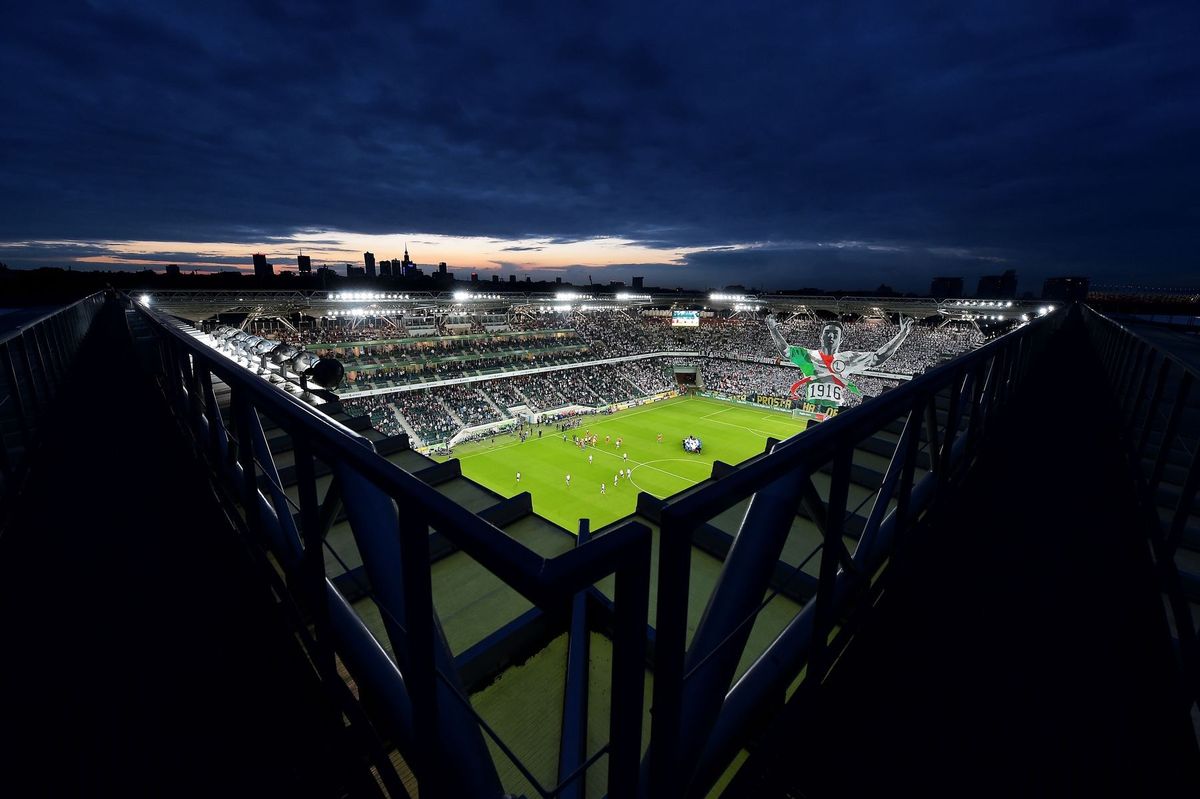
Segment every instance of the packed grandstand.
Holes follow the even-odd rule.
[[[690,330],[670,326],[671,317],[622,311],[565,314],[512,314],[508,324],[419,336],[391,324],[371,325],[366,320],[340,321],[279,336],[319,354],[340,359],[346,368],[342,405],[351,414],[370,416],[374,427],[387,434],[407,433],[419,447],[466,439],[535,417],[590,412],[685,391],[702,391],[710,396],[773,405],[800,405],[792,389],[800,375],[796,367],[778,356],[762,318],[756,314],[710,315]],[[854,374],[854,392],[846,395],[847,408],[897,386],[901,381],[982,344],[985,335],[968,322],[917,323],[900,349],[872,374]],[[878,349],[897,333],[897,324],[885,317],[843,321],[843,350],[870,351]],[[787,340],[815,348],[827,319],[801,315],[781,323]]]

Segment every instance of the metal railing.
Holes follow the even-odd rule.
[[[963,479],[996,415],[1003,410],[1036,354],[1065,316],[1060,312],[1022,327],[792,439],[776,444],[766,455],[669,504],[661,511],[654,660],[653,724],[649,751],[643,761],[643,795],[653,797],[704,796],[744,744],[754,725],[785,696],[820,684],[846,640],[841,626],[903,539],[948,489]],[[711,529],[717,517],[746,502],[718,578],[689,643],[687,636],[692,551],[696,537]],[[820,558],[813,594],[735,683],[755,619],[812,560]],[[891,441],[887,468],[853,508],[850,489],[862,494],[862,469],[855,465],[856,447],[871,438]],[[796,564],[780,558],[800,514],[816,529],[818,544]],[[777,574],[781,563],[792,569],[781,586]],[[860,526],[851,532],[847,522],[857,515]]]
[[[339,661],[371,702],[346,710],[352,722],[397,745],[416,773],[423,796],[499,796],[503,791],[484,736],[509,758],[539,796],[582,795],[580,775],[606,757],[609,797],[703,796],[728,766],[756,723],[784,697],[819,685],[846,641],[846,622],[903,540],[967,473],[985,436],[1066,312],[1039,319],[771,449],[764,455],[661,507],[655,615],[649,619],[651,531],[635,521],[590,538],[560,556],[544,558],[374,452],[371,442],[275,387],[155,313],[125,300],[151,333],[156,369],[164,392],[204,458],[238,498],[244,522],[277,563],[285,592],[306,620],[306,645],[322,677],[347,702]],[[587,628],[578,622],[584,592],[603,600],[596,583],[615,574],[611,629],[614,646],[608,744],[584,759],[577,740],[563,739],[559,784],[544,787],[472,707],[460,682],[432,599],[430,531],[440,534],[537,607],[570,617],[573,634]],[[383,633],[373,633],[326,574],[327,534],[338,515],[344,513],[363,564],[364,592],[378,607]],[[700,537],[728,538],[718,578],[688,639],[693,556]],[[757,619],[787,591],[798,610],[738,677]],[[263,421],[277,424],[291,439],[296,485],[285,490]],[[641,755],[646,654],[652,640],[654,677],[649,750]],[[806,555],[788,560],[782,553],[799,524],[816,538]],[[865,445],[887,448],[886,467],[874,474],[855,461]],[[406,795],[379,745],[374,764],[393,795]],[[718,518],[735,510],[740,517],[732,534],[721,533]],[[322,498],[317,474],[327,465],[333,479]],[[808,583],[808,595],[795,600],[799,582]]]
[[[650,568],[650,531],[634,521],[554,557],[543,557],[379,455],[368,440],[265,381],[148,308],[124,298],[149,333],[161,388],[194,442],[197,452],[237,497],[244,523],[276,563],[287,597],[306,620],[303,640],[322,679],[342,702],[351,722],[395,744],[417,776],[422,797],[500,796],[504,793],[485,742],[485,733],[514,762],[539,795],[547,797],[568,793],[585,770],[606,757],[609,796],[631,796],[637,793],[646,655],[646,623]],[[609,743],[552,787],[542,786],[474,710],[463,689],[433,603],[430,558],[430,532],[439,533],[538,608],[569,614],[577,596],[607,576],[616,576]],[[339,512],[347,517],[386,635],[378,640],[325,572],[325,537]],[[287,496],[262,421],[269,420],[291,437],[298,501]],[[407,795],[382,746],[376,746],[373,764],[391,795]],[[350,702],[337,663],[342,663],[367,703]],[[319,465],[329,466],[333,480],[321,498],[317,476]],[[227,402],[218,402],[217,388],[228,392]]]
[[[41,433],[45,415],[67,376],[82,342],[105,299],[103,292],[99,292],[0,334],[0,505],[9,507],[28,466],[28,457]]]
[[[1200,559],[1200,510],[1195,506],[1200,480],[1200,372],[1123,325],[1086,307],[1083,314],[1089,335],[1098,355],[1121,416],[1116,426],[1128,451],[1139,486],[1140,503],[1150,519],[1148,534],[1167,606],[1180,666],[1193,712],[1200,703],[1200,634],[1192,607],[1200,605],[1200,575],[1194,566]]]

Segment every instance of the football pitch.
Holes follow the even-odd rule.
[[[807,421],[780,412],[706,398],[682,397],[661,401],[607,415],[585,416],[579,428],[566,432],[566,442],[554,424],[544,425],[522,443],[511,433],[455,447],[453,457],[459,459],[465,476],[508,498],[525,491],[531,493],[534,512],[575,533],[581,518],[588,518],[593,531],[636,511],[636,497],[641,490],[664,499],[709,478],[716,459],[733,465],[762,452],[768,437],[783,439],[802,431]],[[704,443],[700,455],[683,451],[682,438],[695,435]],[[590,432],[598,436],[598,444],[581,449],[570,439]],[[632,476],[612,483],[619,469],[632,470]],[[619,450],[614,442],[617,436],[623,440]]]

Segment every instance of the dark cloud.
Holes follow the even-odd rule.
[[[105,3],[15,4],[0,29],[0,96],[0,240],[282,242],[295,231],[421,232],[562,243],[610,235],[667,248],[714,248],[660,269],[700,283],[739,263],[743,282],[873,284],[921,287],[932,273],[1012,266],[1030,281],[1065,271],[1175,283],[1197,281],[1193,240],[1200,214],[1195,188],[1200,178],[1200,63],[1194,56],[1200,6],[1187,2],[893,4],[889,2],[701,4],[483,2],[209,2],[183,11],[173,4],[113,0]],[[794,247],[789,242],[880,242],[891,249]],[[756,247],[717,254],[715,248],[748,242]]]

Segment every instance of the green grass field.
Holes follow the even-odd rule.
[[[767,437],[783,439],[802,431],[806,422],[780,412],[704,398],[685,397],[666,400],[604,416],[590,416],[564,440],[553,425],[543,426],[540,440],[535,433],[522,444],[511,434],[455,447],[454,457],[460,459],[464,475],[506,497],[530,491],[534,512],[574,532],[580,518],[588,518],[593,531],[635,511],[637,494],[642,490],[660,498],[667,498],[710,477],[714,460],[735,464],[763,451]],[[582,435],[589,430],[599,436],[599,445],[582,450],[571,442],[571,434]],[[702,454],[685,453],[680,441],[690,434],[703,440]],[[614,488],[613,479],[620,468],[632,469],[632,479],[621,479]],[[615,447],[616,437],[624,439],[620,450]],[[664,436],[661,445],[655,440],[659,432]],[[572,476],[569,489],[565,479],[568,473]],[[606,483],[605,493],[601,495],[600,483]],[[516,472],[522,473],[519,485],[516,481]],[[607,434],[615,443],[603,442]]]

